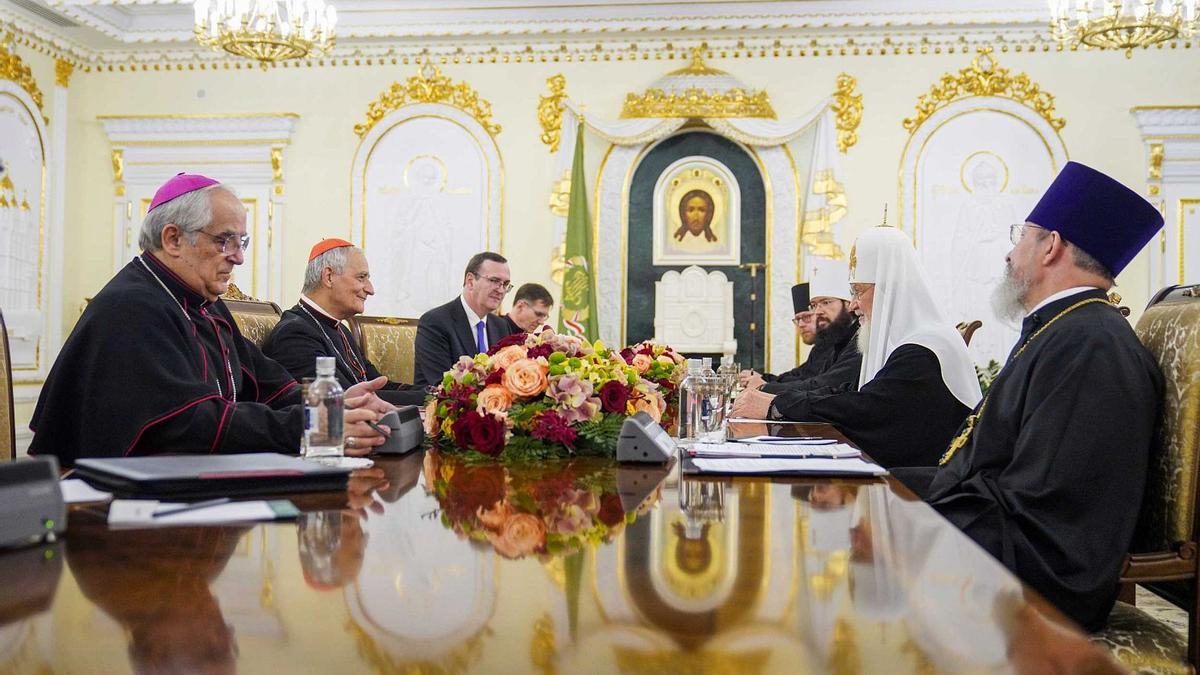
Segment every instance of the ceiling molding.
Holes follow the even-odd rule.
[[[1041,0],[979,0],[970,4],[962,0],[821,0],[758,2],[701,0],[652,2],[560,0],[556,3],[516,0],[432,0],[423,7],[398,0],[334,0],[339,12],[338,43],[328,56],[283,63],[275,67],[369,66],[406,64],[427,55],[437,63],[535,63],[643,60],[687,60],[690,48],[707,43],[710,58],[775,58],[972,53],[979,46],[993,46],[998,51],[1053,53],[1064,49],[1048,37],[1044,4]],[[84,72],[233,69],[258,67],[253,63],[204,48],[192,41],[190,0],[33,0],[81,25],[63,29],[7,3],[0,3],[0,24],[11,26],[20,43],[75,64]],[[1179,41],[1167,48],[1193,49],[1193,42]]]

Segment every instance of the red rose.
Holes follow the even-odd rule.
[[[621,414],[625,413],[627,403],[632,393],[627,386],[616,380],[612,380],[601,386],[598,392],[601,403],[602,409],[607,412]]]
[[[504,420],[494,414],[487,414],[481,415],[477,411],[474,414],[481,418],[471,431],[473,449],[483,454],[494,457],[499,455],[504,450],[507,430]]]
[[[476,411],[472,410],[463,412],[452,424],[451,431],[456,444],[465,449],[470,448],[473,435],[473,429],[481,422],[482,416]]]
[[[502,384],[505,371],[505,369],[501,368],[491,372],[486,378],[484,382],[485,386],[496,384]]]
[[[601,496],[600,505],[598,516],[599,520],[607,526],[611,527],[621,522],[624,518],[625,513],[621,503],[618,493],[606,493]]]
[[[626,347],[620,351],[620,355],[626,363],[631,365],[633,360],[634,353],[632,349]]]

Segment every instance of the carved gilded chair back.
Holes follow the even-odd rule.
[[[356,316],[349,320],[352,334],[359,344],[366,359],[375,365],[379,372],[394,382],[413,383],[415,355],[415,341],[418,319],[408,318],[367,316]]]
[[[1147,481],[1135,537],[1121,577],[1123,602],[1117,603],[1104,630],[1093,637],[1106,645],[1123,664],[1139,672],[1193,672],[1200,659],[1200,597],[1197,585],[1200,533],[1197,523],[1197,487],[1200,468],[1200,285],[1181,288],[1168,288],[1156,295],[1134,328],[1140,340],[1153,355],[1164,377],[1164,390],[1149,463]],[[1163,622],[1133,605],[1135,584],[1145,585],[1185,610],[1189,616],[1186,640]]]
[[[984,323],[980,320],[973,320],[975,321],[963,322],[958,323],[956,327],[966,344],[969,345],[974,334]]]
[[[241,333],[254,344],[261,348],[265,340],[279,321],[281,317],[281,308],[273,302],[263,301],[244,294],[235,285],[230,284],[229,290],[222,296],[222,300],[231,313]]]
[[[11,364],[7,331],[2,312],[0,312],[0,377],[3,381],[0,391],[0,460],[12,460],[16,456],[14,399]]]

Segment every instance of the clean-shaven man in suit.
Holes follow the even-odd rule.
[[[514,332],[510,323],[503,317],[493,314],[500,306],[505,296],[512,289],[510,269],[505,258],[495,252],[482,252],[473,256],[466,266],[462,295],[423,314],[419,321],[415,342],[414,386],[440,384],[444,373],[463,355],[472,356],[485,351],[493,344]]]

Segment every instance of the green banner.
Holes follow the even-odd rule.
[[[578,126],[571,176],[565,245],[565,269],[563,279],[559,326],[559,332],[580,337],[590,341],[598,338],[595,304],[596,291],[592,259],[591,227],[589,222],[583,159],[584,132],[582,120]]]

